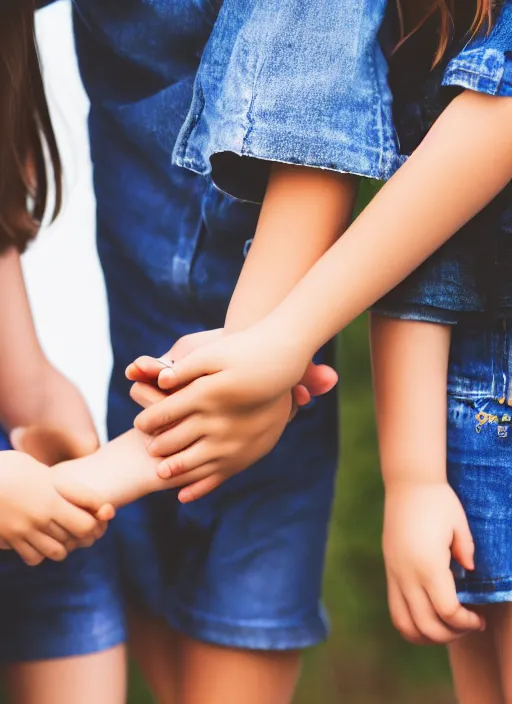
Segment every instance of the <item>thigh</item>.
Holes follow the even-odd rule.
[[[124,646],[120,645],[105,651],[88,655],[51,660],[11,664],[5,668],[5,683],[9,704],[92,704],[124,704],[126,700],[126,686],[127,678]]]
[[[485,632],[471,635],[451,645],[449,649],[451,665],[458,704],[505,704],[500,683],[500,667],[492,629],[489,624]]]
[[[179,643],[179,636],[171,629],[163,618],[156,616],[145,609],[137,608],[130,608],[128,612],[129,642],[130,653],[140,669],[145,681],[158,704],[178,704],[178,686],[181,663]]]
[[[181,639],[180,704],[267,704],[289,704],[292,700],[300,669],[300,656],[298,652],[261,652],[224,648],[184,637]]]

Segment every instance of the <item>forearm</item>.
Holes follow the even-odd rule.
[[[113,504],[116,508],[130,503],[148,494],[169,488],[169,481],[160,479],[157,474],[157,466],[161,460],[149,456],[146,450],[148,438],[138,431],[134,429],[111,441],[89,456],[57,465],[53,470],[60,475],[56,478],[63,481],[70,480],[87,485],[108,502]]]
[[[29,389],[35,390],[46,360],[37,338],[23,277],[19,255],[13,248],[0,257],[0,331],[0,423],[8,427],[19,421],[19,407],[30,402]]]
[[[303,167],[278,164],[273,168],[255,236],[231,301],[226,319],[225,328],[229,333],[240,330],[260,320],[277,306],[315,263],[329,248],[349,225],[353,210],[357,191],[358,179],[350,175]]]
[[[344,235],[312,268],[264,323],[269,337],[277,335],[292,341],[306,360],[330,338],[402,280],[496,196],[512,178],[512,99],[491,97],[467,92],[453,101],[412,157],[386,185]]]
[[[451,331],[449,326],[411,321],[398,320],[372,315],[371,324],[372,358],[376,409],[382,474],[386,487],[400,483],[437,483],[446,481],[446,421],[447,373]]]

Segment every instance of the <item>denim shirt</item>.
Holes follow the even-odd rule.
[[[512,186],[509,185],[495,200],[402,283],[374,306],[376,312],[393,317],[451,324],[458,323],[475,314],[503,317],[512,315]],[[400,108],[396,117],[397,129],[408,149],[414,149],[453,96],[462,89],[468,89],[496,96],[512,96],[512,0],[504,0],[500,9],[491,34],[484,33],[465,45],[460,52],[448,59],[444,66],[430,74],[423,84],[421,99],[414,99],[404,90],[405,99],[398,90],[397,101]],[[403,78],[400,87],[407,83]]]
[[[382,179],[389,178],[399,165],[392,118],[392,99],[387,80],[387,65],[377,38],[388,3],[384,0],[224,0],[203,55],[195,80],[191,106],[174,149],[174,162],[203,175],[211,174],[220,188],[242,199],[262,201],[269,160],[347,172]]]

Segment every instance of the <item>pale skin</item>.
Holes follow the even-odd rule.
[[[48,466],[67,458],[76,458],[94,451],[98,444],[93,424],[85,403],[76,388],[50,365],[43,353],[36,335],[27,298],[18,253],[12,250],[0,257],[0,299],[9,302],[0,308],[0,424],[9,431],[16,451],[0,453],[0,547],[15,549],[27,564],[36,566],[45,558],[62,561],[73,548],[90,546],[103,535],[115,509],[82,480],[63,475],[59,478]],[[11,663],[3,668],[4,685],[11,704],[88,704],[93,701],[99,704],[122,704],[126,698],[126,672],[124,648],[120,646],[98,654],[47,661]]]
[[[409,641],[421,644],[450,643],[450,656],[458,698],[461,704],[505,704],[512,700],[512,679],[509,665],[512,654],[512,604],[480,606],[476,611],[467,609],[458,602],[449,562],[452,556],[467,570],[474,569],[474,546],[463,508],[446,479],[446,388],[450,330],[444,326],[372,316],[372,354],[381,464],[386,493],[383,541],[391,616],[396,627]]]

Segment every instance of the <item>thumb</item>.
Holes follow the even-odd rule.
[[[452,545],[452,556],[463,568],[472,571],[475,569],[474,558],[474,543],[466,516],[463,514],[459,520],[458,525],[455,526]]]
[[[115,508],[110,504],[105,502],[103,498],[87,485],[75,482],[67,482],[63,484],[56,483],[56,489],[63,498],[74,505],[87,511],[102,521],[107,521],[112,519],[115,514]]]
[[[187,356],[177,361],[171,363],[168,367],[161,371],[158,380],[159,387],[163,390],[174,390],[189,384],[199,378],[219,371],[219,366],[214,361],[214,355],[208,355],[201,351],[192,352]]]
[[[301,385],[305,386],[313,397],[325,394],[332,390],[338,381],[338,375],[334,369],[326,365],[317,365],[310,363],[307,368],[305,373],[301,381]]]

